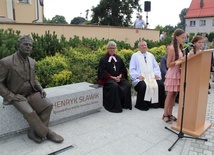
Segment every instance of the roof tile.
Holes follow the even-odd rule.
[[[209,17],[214,17],[214,0],[203,0],[204,2],[204,4],[202,8],[200,6],[200,0],[192,0],[192,1],[189,8],[187,13],[185,17],[186,18],[194,18]]]

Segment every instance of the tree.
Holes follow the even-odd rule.
[[[177,26],[174,27],[170,25],[167,25],[163,27],[164,26],[158,25],[156,26],[155,29],[160,31],[160,32],[164,31],[168,33],[166,34],[170,36],[168,37],[170,37],[176,28],[180,28],[184,30],[185,30],[186,23],[185,22],[185,17],[188,10],[188,8],[183,8],[185,9],[182,9],[180,14],[179,15],[180,21],[177,25]]]
[[[155,30],[159,30],[162,31],[163,30],[163,26],[159,25],[158,24],[155,28]]]
[[[59,24],[68,24],[67,21],[66,21],[64,16],[56,15],[50,20],[49,18],[48,21],[45,17],[44,19],[44,23],[48,23]]]
[[[170,34],[170,37],[175,30],[177,28],[170,25],[167,25],[164,27],[164,31],[168,33],[166,34]]]
[[[82,17],[76,17],[72,19],[70,23],[71,24],[81,24],[85,23],[86,20]]]
[[[92,18],[91,23],[92,23],[100,25],[120,26],[122,26],[126,27],[131,25],[132,24],[131,19],[131,15],[133,14],[134,10],[138,10],[136,11],[140,12],[142,11],[140,4],[139,6],[139,1],[141,0],[100,0],[100,2],[97,6],[92,8],[91,10],[92,12]]]
[[[47,21],[48,21],[46,17],[44,17],[43,22],[43,23],[47,23]]]
[[[160,31],[160,32],[164,31],[168,34],[166,35],[170,35],[171,36],[174,31],[174,30],[177,28],[170,25],[167,25],[163,27],[164,26],[157,25],[155,28],[155,29]]]
[[[183,29],[184,31],[186,26],[185,17],[188,10],[188,8],[184,8],[179,15],[180,19],[181,22],[177,24],[177,27]]]

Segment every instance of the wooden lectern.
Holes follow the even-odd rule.
[[[183,133],[191,135],[196,137],[200,137],[211,125],[212,124],[205,120],[206,116],[207,101],[208,95],[209,79],[210,75],[211,59],[211,55],[214,50],[214,49],[210,49],[198,53],[191,57],[187,58],[186,83],[185,95],[184,108],[183,123],[183,127],[182,129]],[[178,118],[176,124],[171,127],[173,129],[180,131],[181,121],[183,102],[184,89],[185,67],[185,61],[180,62],[176,64],[181,66],[181,79],[180,88],[179,101]]]

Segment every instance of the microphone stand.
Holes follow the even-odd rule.
[[[167,127],[164,128],[172,132],[178,136],[177,140],[176,140],[168,150],[168,151],[172,151],[171,150],[178,141],[179,139],[184,138],[189,138],[198,140],[202,140],[207,141],[207,139],[199,138],[195,137],[185,136],[183,132],[183,126],[184,112],[185,102],[186,88],[186,84],[187,68],[187,58],[189,50],[188,46],[187,48],[186,46],[183,50],[185,51],[185,66],[184,81],[183,96],[183,101],[181,115],[181,122],[180,129],[179,133],[176,133],[176,132],[172,130]]]

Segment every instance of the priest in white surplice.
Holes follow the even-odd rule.
[[[150,108],[160,108],[158,107],[164,108],[165,97],[165,91],[163,82],[161,80],[161,74],[159,66],[153,54],[148,52],[147,49],[147,44],[145,41],[141,41],[138,45],[139,49],[139,51],[138,51],[132,55],[129,68],[131,80],[134,87],[137,92],[137,98],[135,108],[146,111]]]

